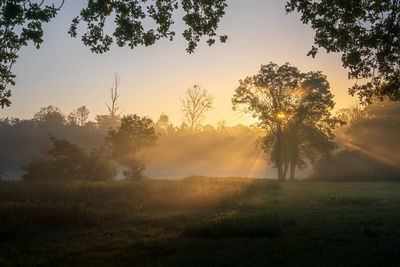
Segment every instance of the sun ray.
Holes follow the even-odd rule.
[[[396,161],[388,158],[384,156],[379,154],[380,153],[373,152],[361,147],[354,143],[349,141],[347,141],[346,146],[351,149],[356,150],[371,157],[380,161],[384,163],[400,169],[399,164],[400,163]]]

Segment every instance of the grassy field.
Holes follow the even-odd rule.
[[[296,182],[279,184],[273,181],[238,178],[210,178],[193,177],[182,180],[152,180],[141,182],[83,183],[0,182],[0,266],[71,266],[272,266],[400,266],[400,183],[342,183]]]

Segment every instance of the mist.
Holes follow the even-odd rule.
[[[330,180],[370,180],[379,181],[400,179],[400,145],[399,139],[400,133],[400,103],[388,101],[374,103],[366,107],[353,107],[340,111],[347,121],[347,125],[341,128],[336,131],[336,141],[340,147],[335,154],[324,160],[317,166],[313,176],[315,178]]]
[[[183,177],[193,175],[216,176],[226,176],[230,177],[234,176],[251,177],[272,177],[276,176],[274,171],[268,165],[267,158],[261,148],[256,143],[257,139],[261,136],[261,132],[242,125],[238,125],[233,127],[224,127],[224,129],[217,131],[213,129],[195,133],[191,133],[169,136],[161,136],[157,147],[148,151],[145,156],[150,159],[146,172],[149,177],[162,178]]]
[[[157,145],[140,154],[148,164],[144,173],[148,178],[181,178],[194,175],[237,177],[247,177],[272,178],[276,177],[275,170],[269,166],[267,157],[256,141],[263,135],[262,131],[254,127],[248,127],[243,125],[215,127],[208,125],[192,133],[189,129],[175,128],[167,134],[156,126],[159,137]],[[20,179],[23,173],[21,167],[27,165],[31,159],[44,151],[49,145],[48,134],[50,133],[59,138],[65,139],[88,151],[94,148],[102,146],[107,133],[107,127],[99,127],[89,123],[82,127],[77,127],[66,124],[62,125],[52,124],[38,124],[33,120],[22,120],[5,118],[0,125],[0,150],[3,159],[2,163],[3,179]],[[123,168],[119,168],[118,178],[122,178]]]

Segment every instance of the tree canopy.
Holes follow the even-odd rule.
[[[320,72],[301,73],[296,67],[291,66],[287,63],[281,66],[272,63],[262,66],[258,74],[240,80],[240,86],[235,90],[235,94],[232,99],[234,109],[239,109],[250,114],[259,121],[259,126],[265,130],[266,134],[261,142],[264,151],[269,154],[269,159],[277,167],[279,180],[285,180],[288,169],[290,166],[291,178],[294,179],[295,167],[304,167],[307,160],[312,163],[321,155],[328,153],[335,147],[333,140],[333,130],[340,121],[331,116],[331,111],[334,107],[333,96],[330,91],[330,87],[324,75]]]
[[[368,102],[374,96],[382,97],[387,96],[393,100],[400,100],[400,15],[400,0],[378,0],[352,1],[334,0],[330,1],[310,0],[287,0],[286,12],[299,12],[303,23],[310,23],[315,32],[315,45],[308,54],[315,56],[320,46],[327,51],[342,53],[343,66],[349,69],[349,78],[366,82],[362,84],[357,83],[349,90],[352,95],[357,93],[363,101]],[[73,20],[68,33],[73,37],[77,37],[79,24],[86,24],[86,30],[81,36],[81,41],[95,53],[103,53],[108,51],[113,43],[134,48],[140,45],[149,46],[164,38],[172,40],[176,34],[172,28],[175,12],[179,9],[183,11],[183,20],[187,27],[182,34],[188,44],[186,51],[191,54],[203,37],[207,37],[207,43],[212,46],[218,38],[221,42],[227,41],[227,36],[218,34],[217,29],[228,5],[226,0],[137,0],[133,1],[119,0],[88,0],[87,4]],[[11,93],[9,86],[15,84],[12,68],[18,57],[19,50],[31,41],[38,49],[43,41],[43,33],[42,24],[49,22],[55,17],[63,5],[64,0],[6,0],[0,2],[0,107],[10,106]],[[115,26],[112,34],[105,31],[111,17],[114,19]],[[144,23],[150,19],[152,23]]]
[[[37,112],[35,113],[33,118],[35,122],[39,124],[54,125],[62,125],[66,122],[65,116],[59,108],[51,105],[48,106],[44,107],[43,107]]]
[[[187,27],[182,34],[188,43],[187,52],[192,53],[203,36],[208,36],[207,43],[212,46],[218,38],[221,42],[227,41],[227,36],[216,33],[220,20],[225,13],[226,0],[183,0],[179,1],[173,0],[157,0],[153,1],[141,0],[130,1],[122,0],[88,0],[86,7],[81,10],[80,14],[73,19],[68,33],[73,37],[78,37],[78,24],[86,24],[86,30],[81,37],[82,42],[94,53],[103,53],[108,51],[114,42],[120,47],[126,46],[134,48],[140,45],[148,46],[152,45],[158,40],[166,38],[172,41],[176,33],[171,28],[174,23],[173,15],[180,8],[184,11],[183,20]],[[0,2],[0,103],[1,107],[10,105],[11,90],[7,86],[15,84],[12,68],[18,58],[18,50],[32,42],[38,49],[43,42],[43,32],[42,25],[52,20],[64,4],[64,0],[6,0]],[[112,34],[106,33],[105,29],[112,16],[115,26]],[[152,22],[153,27],[147,27],[149,18]]]
[[[306,24],[310,24],[315,32],[314,42],[316,46],[313,46],[309,54],[315,57],[319,47],[323,48],[328,52],[342,52],[343,67],[350,69],[348,75],[350,79],[365,80],[364,84],[356,84],[348,91],[353,95],[357,93],[361,99],[369,103],[375,96],[382,99],[386,96],[393,100],[400,100],[400,0],[367,0],[363,1],[349,0],[345,1],[341,0],[320,1],[316,0],[289,0],[286,6],[287,12],[298,11],[301,15],[301,21]]]
[[[139,158],[138,153],[148,148],[156,145],[158,137],[153,126],[153,121],[147,117],[141,117],[137,115],[126,115],[121,120],[121,126],[117,129],[110,129],[107,138],[106,136],[107,147],[111,158],[116,160],[121,165],[128,167],[128,171],[123,172],[127,179],[141,179],[144,177],[142,173],[145,168],[145,162]]]

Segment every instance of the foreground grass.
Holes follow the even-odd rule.
[[[108,183],[54,183],[0,182],[0,265],[45,266],[117,266],[121,265],[166,266],[265,266],[269,265],[300,266],[343,266],[347,265],[384,266],[396,266],[400,264],[400,183],[329,183],[307,182],[278,184],[272,181],[234,178],[209,178],[194,177],[186,179],[169,181],[157,180],[133,183],[122,182]]]

